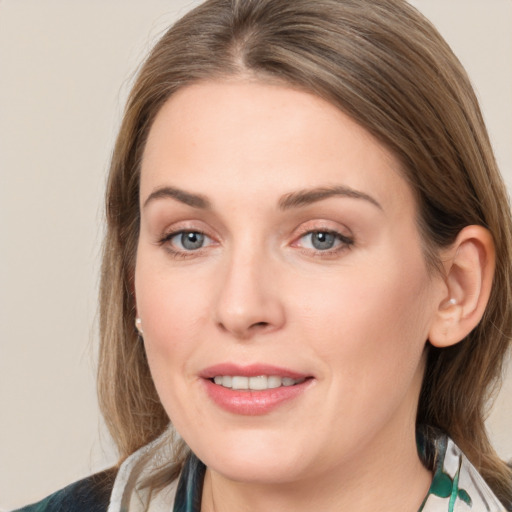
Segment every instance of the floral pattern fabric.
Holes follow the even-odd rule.
[[[442,435],[435,441],[436,461],[432,483],[419,512],[507,512],[504,506],[500,502],[474,467],[453,441],[447,435]]]

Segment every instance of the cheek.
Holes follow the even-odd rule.
[[[135,275],[135,288],[138,313],[144,323],[144,333],[157,340],[166,339],[170,342],[180,339],[180,331],[190,332],[206,315],[206,302],[208,281],[201,271],[176,270],[168,260],[170,256],[166,255],[161,249],[141,248],[138,253]]]
[[[335,379],[344,383],[339,389],[350,388],[353,393],[360,394],[371,389],[379,396],[378,387],[391,385],[399,380],[410,381],[418,369],[428,334],[432,311],[428,306],[431,294],[431,283],[421,255],[406,261],[401,257],[401,264],[397,265],[398,255],[393,252],[387,258],[381,254],[379,260],[364,266],[364,272],[358,272],[356,268],[346,269],[322,283],[295,290],[292,296],[300,298],[308,297],[306,303],[301,306],[298,301],[294,309],[303,329],[321,360],[328,362],[325,369]]]
[[[295,283],[293,292],[290,296],[295,303],[293,308],[299,319],[299,323],[304,323],[312,330],[320,329],[332,333],[334,337],[357,339],[366,338],[364,332],[380,331],[380,335],[366,340],[367,342],[376,341],[381,337],[387,337],[391,332],[400,333],[400,338],[407,338],[418,329],[424,334],[427,321],[425,317],[427,308],[425,303],[428,299],[430,286],[428,277],[422,267],[417,270],[405,267],[386,266],[382,272],[378,264],[372,267],[366,267],[363,272],[348,268],[327,277],[324,281],[304,282],[302,286]]]
[[[203,417],[195,401],[188,399],[191,391],[197,384],[197,378],[190,366],[190,362],[197,350],[201,350],[201,334],[205,316],[205,308],[200,295],[188,288],[177,293],[182,283],[167,279],[158,279],[151,281],[151,275],[148,280],[138,288],[139,292],[137,299],[140,315],[144,323],[144,342],[148,363],[154,384],[162,404],[167,414],[179,431],[187,431],[191,422],[201,426]]]
[[[151,372],[162,401],[167,401],[160,391],[166,394],[174,388],[168,384],[179,375],[192,377],[192,373],[187,367],[190,355],[197,349],[203,338],[202,333],[209,317],[209,310],[207,302],[207,294],[199,286],[200,278],[194,278],[189,272],[185,280],[180,272],[170,272],[164,268],[159,271],[141,255],[137,263],[135,282],[138,315],[142,318],[145,347]]]

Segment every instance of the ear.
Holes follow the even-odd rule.
[[[446,288],[439,304],[429,331],[429,340],[432,345],[442,348],[456,344],[465,338],[479,323],[484,313],[489,298],[493,280],[495,264],[495,251],[493,239],[489,231],[482,226],[470,225],[461,230],[454,243],[450,248],[442,252],[441,257],[445,272],[445,282]]]

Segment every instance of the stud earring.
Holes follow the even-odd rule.
[[[140,318],[138,316],[135,320],[135,324],[136,328],[140,335],[144,334],[143,333],[142,326],[142,322]]]
[[[451,298],[446,300],[441,304],[441,308],[444,309],[448,309],[457,304],[457,300],[455,298]]]

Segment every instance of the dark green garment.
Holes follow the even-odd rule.
[[[14,512],[106,512],[109,504],[111,491],[113,486],[116,474],[116,469],[110,469],[76,482],[53,494],[41,501],[35,504],[26,506]]]

